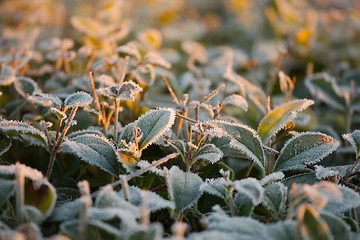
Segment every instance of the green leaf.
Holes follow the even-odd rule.
[[[120,165],[118,156],[112,143],[104,137],[98,135],[92,134],[85,134],[81,135],[78,135],[74,137],[70,138],[62,143],[59,151],[73,154],[83,161],[96,166],[118,178],[120,173]]]
[[[130,185],[129,189],[130,201],[133,205],[137,206],[141,206],[144,202],[146,203],[146,207],[152,212],[155,212],[161,209],[167,208],[171,209],[175,209],[174,203],[167,200],[161,197],[157,194],[155,192],[142,190],[139,188]],[[125,198],[123,189],[119,193],[119,195],[123,198]],[[145,201],[144,200],[145,197]]]
[[[14,189],[14,180],[2,179],[0,181],[0,207],[8,200],[13,193]]]
[[[36,92],[41,92],[40,89],[35,81],[29,78],[25,77],[17,77],[16,81],[14,83],[15,88],[18,93],[23,97],[26,98]]]
[[[146,230],[143,228],[137,229],[129,234],[127,239],[132,240],[154,240],[163,239],[163,228],[161,224],[157,223],[147,226]]]
[[[335,78],[331,76],[327,73],[317,73],[305,79],[305,84],[313,96],[317,97],[320,100],[326,103],[332,107],[338,110],[345,110],[346,106],[345,100],[341,93],[341,90],[337,84]]]
[[[331,232],[334,237],[334,240],[349,240],[351,239],[350,230],[351,229],[349,225],[340,218],[336,216],[329,213],[323,212],[321,214],[321,218],[326,222],[329,227]]]
[[[261,141],[259,137],[254,130],[247,126],[242,124],[222,121],[213,121],[214,125],[220,127],[226,134],[226,136],[231,138],[230,147],[245,154],[247,158],[254,161],[258,166],[264,169],[265,160],[265,156],[264,151],[262,147]]]
[[[221,198],[224,200],[226,200],[227,196],[227,191],[228,193],[227,186],[230,184],[223,178],[218,178],[214,179],[206,179],[206,180],[201,186],[200,190],[209,194],[220,197]]]
[[[243,239],[251,240],[262,239],[267,239],[266,228],[265,224],[259,222],[249,217],[231,217],[231,218],[224,214],[219,214],[215,213],[207,217],[208,227],[209,230],[215,230],[228,233],[235,233]]]
[[[291,176],[286,178],[281,181],[283,184],[289,188],[290,188],[293,183],[302,183],[313,184],[319,181],[316,177],[314,172],[306,172],[308,173],[303,173]]]
[[[93,99],[91,95],[85,92],[81,91],[80,91],[69,95],[64,101],[65,106],[72,107],[78,106],[80,107],[84,107],[92,103],[93,101]]]
[[[123,128],[120,134],[120,138],[128,142],[132,140],[134,136],[134,127],[140,128],[142,136],[139,142],[139,151],[146,149],[150,145],[154,143],[169,130],[174,123],[175,117],[175,110],[168,108],[159,108],[161,109],[152,110],[148,111],[137,120],[129,124]]]
[[[40,93],[34,93],[28,98],[30,101],[45,107],[50,107],[54,106],[59,108],[62,106],[62,102],[60,98],[56,96],[50,94]]]
[[[98,93],[107,97],[119,100],[135,101],[135,95],[142,91],[142,88],[137,84],[131,81],[127,81],[120,84],[103,88],[97,90]]]
[[[175,207],[178,214],[185,210],[189,208],[199,199],[202,194],[200,187],[203,182],[201,178],[197,175],[193,173],[189,172],[184,172],[177,167],[178,166],[173,166],[169,171],[167,178],[168,191],[171,199],[175,204]]]
[[[43,132],[24,122],[17,121],[11,120],[2,120],[4,121],[0,121],[0,132],[4,133],[10,138],[21,138],[25,140],[29,140],[29,143],[33,145],[39,145],[45,147],[47,147],[47,142],[45,134]]]
[[[57,197],[55,188],[46,180],[42,180],[41,185],[37,184],[36,184],[32,181],[26,181],[25,184],[25,205],[29,205],[37,208],[43,215],[45,217],[49,216],[54,208],[56,200]]]
[[[106,186],[101,189],[102,190],[98,193],[94,206],[98,208],[116,208],[123,209],[133,214],[135,218],[140,216],[140,208],[134,205],[120,197],[116,192],[114,192],[111,186]]]
[[[254,178],[247,178],[239,181],[235,181],[234,183],[234,187],[236,191],[240,194],[246,195],[252,202],[254,206],[258,205],[259,204],[263,201],[264,197],[264,189],[258,180]]]
[[[268,210],[278,219],[286,208],[287,194],[287,188],[284,184],[280,183],[273,183],[271,184],[266,186],[265,189],[264,195],[263,206]]]
[[[285,221],[280,221],[274,224],[270,224],[266,226],[267,234],[267,238],[265,239],[272,240],[284,240],[297,239],[298,237],[297,224],[295,221],[287,220]]]
[[[219,161],[220,161],[223,156],[223,155],[222,151],[213,144],[205,144],[198,150],[197,150],[195,155],[194,158],[195,161],[205,160],[208,161],[213,164]]]
[[[0,134],[0,156],[9,150],[12,144],[12,143],[11,139],[6,136],[5,134],[1,133]]]
[[[7,86],[12,84],[16,79],[15,75],[15,71],[12,67],[8,66],[2,64],[0,67],[0,86]]]
[[[342,137],[349,142],[354,149],[355,149],[356,154],[356,158],[357,160],[360,156],[360,130],[356,130],[351,133],[344,134]]]
[[[259,125],[258,129],[258,133],[263,143],[266,144],[270,139],[274,135],[280,130],[285,127],[288,122],[293,121],[296,117],[297,112],[299,112],[314,104],[314,101],[306,99],[302,99],[300,100],[296,100],[290,101],[274,109],[267,114],[262,120]]]
[[[245,98],[242,96],[238,94],[233,94],[223,99],[223,101],[221,103],[224,105],[232,105],[237,106],[241,108],[245,111],[249,110],[248,109],[248,104]]]
[[[306,164],[314,164],[320,161],[324,158],[330,154],[339,147],[339,142],[333,138],[327,135],[317,132],[307,132],[296,135],[286,142],[279,155],[277,159],[274,167],[275,171],[284,171],[294,169],[304,169]]]
[[[304,239],[313,240],[311,239],[324,240],[329,240],[334,239],[331,232],[329,227],[326,222],[322,219],[317,211],[309,204],[305,203],[306,204],[301,205],[298,210],[298,221],[299,226],[298,226],[300,233],[301,237]]]
[[[341,201],[332,198],[328,199],[330,200],[325,207],[325,210],[332,213],[341,213],[345,212],[354,208],[360,207],[360,194],[351,189],[345,186],[341,185],[336,185],[339,190],[341,191],[342,199]]]

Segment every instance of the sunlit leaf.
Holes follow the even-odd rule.
[[[328,225],[327,224],[321,217],[319,213],[309,204],[305,203],[299,207],[298,212],[299,230],[301,235],[303,239],[311,239],[328,240],[333,239],[333,236]]]
[[[249,110],[248,109],[248,104],[246,100],[243,96],[237,94],[233,94],[225,98],[224,99],[221,103],[225,105],[232,105],[237,106],[241,108],[245,111]]]
[[[266,144],[270,138],[283,128],[285,127],[288,122],[293,121],[296,117],[297,112],[302,111],[313,104],[314,104],[314,101],[306,99],[299,100],[294,100],[286,103],[276,108],[271,111],[263,118],[258,127],[258,133],[263,143]]]
[[[246,195],[252,202],[255,206],[259,204],[263,201],[264,197],[264,189],[260,183],[259,181],[254,178],[248,178],[237,181],[234,182],[234,187],[235,189],[238,193]]]
[[[282,149],[276,161],[275,166],[275,171],[284,171],[292,169],[304,169],[306,164],[314,164],[320,161],[331,153],[338,148],[339,142],[331,137],[321,133],[317,132],[307,132],[296,135],[289,140],[287,142]]]
[[[0,86],[6,86],[10,85],[16,80],[15,73],[14,69],[12,67],[4,65],[1,65],[0,68]]]

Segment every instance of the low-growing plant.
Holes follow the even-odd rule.
[[[359,239],[359,191],[360,131],[357,113],[360,109],[358,56],[343,55],[328,46],[339,41],[337,34],[329,34],[328,29],[347,19],[351,33],[338,46],[357,46],[352,42],[359,36],[359,15],[347,9],[357,3],[329,3],[326,9],[321,1],[240,1],[208,1],[208,6],[202,6],[201,1],[131,1],[108,0],[70,3],[57,1],[17,1],[0,2],[1,23],[0,54],[0,239],[278,239]],[[51,18],[49,10],[55,7],[68,13],[67,18]],[[332,57],[320,60],[317,54],[325,50],[335,53]],[[79,9],[85,9],[96,2],[96,12],[79,14]],[[54,30],[72,29],[64,35],[50,33]]]

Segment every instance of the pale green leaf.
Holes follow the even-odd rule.
[[[175,208],[174,203],[163,198],[154,192],[150,191],[142,190],[139,188],[130,185],[129,189],[130,201],[133,205],[141,207],[140,206],[144,203],[146,203],[146,207],[152,212],[159,211],[157,210],[163,209],[170,208],[168,209],[173,209]],[[123,198],[125,198],[123,189],[118,194]]]
[[[185,210],[189,208],[199,199],[202,194],[201,188],[201,184],[203,183],[202,179],[197,175],[193,173],[189,172],[184,172],[177,167],[178,166],[173,166],[169,171],[167,176],[167,180],[168,190],[170,198],[175,204],[175,207],[178,214]]]
[[[263,143],[266,144],[270,138],[283,128],[285,127],[288,122],[293,121],[296,117],[297,112],[299,112],[314,104],[314,101],[306,99],[302,99],[300,100],[296,100],[290,101],[284,104],[279,106],[271,111],[263,118],[258,127],[258,133]]]
[[[355,150],[356,154],[356,158],[359,158],[360,154],[360,130],[356,130],[351,133],[344,134],[343,137],[344,139],[348,141]]]
[[[64,101],[65,106],[72,107],[78,106],[80,107],[84,107],[92,103],[93,101],[93,99],[91,95],[85,92],[80,91],[69,95]]]
[[[346,106],[345,100],[342,95],[339,87],[336,82],[336,79],[327,73],[317,73],[305,79],[305,84],[313,96],[317,97],[320,100],[326,103],[332,107],[338,110],[345,110]]]
[[[175,110],[168,108],[159,108],[161,109],[151,110],[143,115],[137,120],[125,126],[121,131],[119,139],[122,139],[129,143],[133,139],[134,135],[134,128],[136,127],[141,130],[142,137],[139,142],[139,150],[142,150],[146,148],[150,145],[154,143],[169,130],[174,123],[175,117]]]
[[[222,121],[214,121],[213,124],[219,127],[226,133],[226,136],[231,138],[230,147],[236,150],[241,152],[248,158],[256,163],[260,167],[264,170],[265,160],[265,156],[263,148],[259,137],[254,130],[247,126],[242,124]]]
[[[112,143],[104,137],[98,135],[92,134],[85,134],[81,135],[78,135],[67,140],[62,143],[59,151],[73,154],[83,161],[96,166],[118,178],[120,173],[120,165],[118,156]]]
[[[321,218],[326,222],[329,227],[332,234],[334,238],[334,240],[348,240],[352,239],[350,233],[350,226],[344,221],[340,218],[336,216],[326,212],[322,212],[321,214]]]
[[[47,142],[45,134],[43,132],[27,123],[18,121],[10,120],[2,120],[4,121],[0,121],[0,132],[2,132],[10,138],[14,138],[19,139],[28,137],[29,143],[35,145],[39,145],[45,147],[47,146]]]
[[[29,78],[25,77],[17,77],[14,83],[14,84],[16,90],[22,97],[26,98],[34,93],[39,92],[41,92],[40,89],[35,81]]]
[[[6,86],[10,85],[16,80],[15,71],[12,67],[5,65],[2,64],[0,67],[0,86]]]
[[[220,161],[223,156],[223,155],[222,151],[213,144],[205,144],[198,150],[196,152],[195,157],[194,155],[194,160],[199,161],[201,160],[205,160],[213,164],[219,161]]]
[[[258,180],[254,178],[248,178],[237,181],[234,182],[234,186],[235,190],[239,193],[247,196],[252,202],[254,206],[258,205],[259,204],[263,201],[264,197],[264,189]]]
[[[223,101],[221,103],[224,105],[233,105],[239,107],[245,111],[249,110],[248,109],[248,104],[245,98],[242,96],[238,94],[233,94],[223,99]]]
[[[329,136],[322,133],[316,132],[307,132],[296,135],[286,142],[279,155],[277,159],[274,167],[275,171],[284,171],[294,169],[304,169],[307,164],[314,164],[320,161],[330,154],[339,147],[339,142],[333,138]]]
[[[206,179],[206,181],[202,184],[200,188],[201,190],[202,191],[212,195],[217,196],[223,199],[224,201],[227,197],[227,191],[228,193],[227,186],[230,184],[223,178],[217,178],[215,179]]]

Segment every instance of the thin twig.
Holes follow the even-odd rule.
[[[162,76],[162,78],[165,84],[168,89],[168,91],[169,91],[174,103],[178,106],[180,106],[180,102],[176,95],[175,94],[173,90],[166,77],[164,76]]]
[[[185,116],[177,112],[176,111],[176,116],[186,120],[193,123],[198,123],[198,121],[191,118]]]
[[[100,102],[97,94],[96,91],[94,76],[94,74],[91,70],[89,73],[89,75],[90,81],[92,94],[95,102],[96,107],[99,113],[99,121],[101,121],[103,116],[102,110],[100,104]]]

